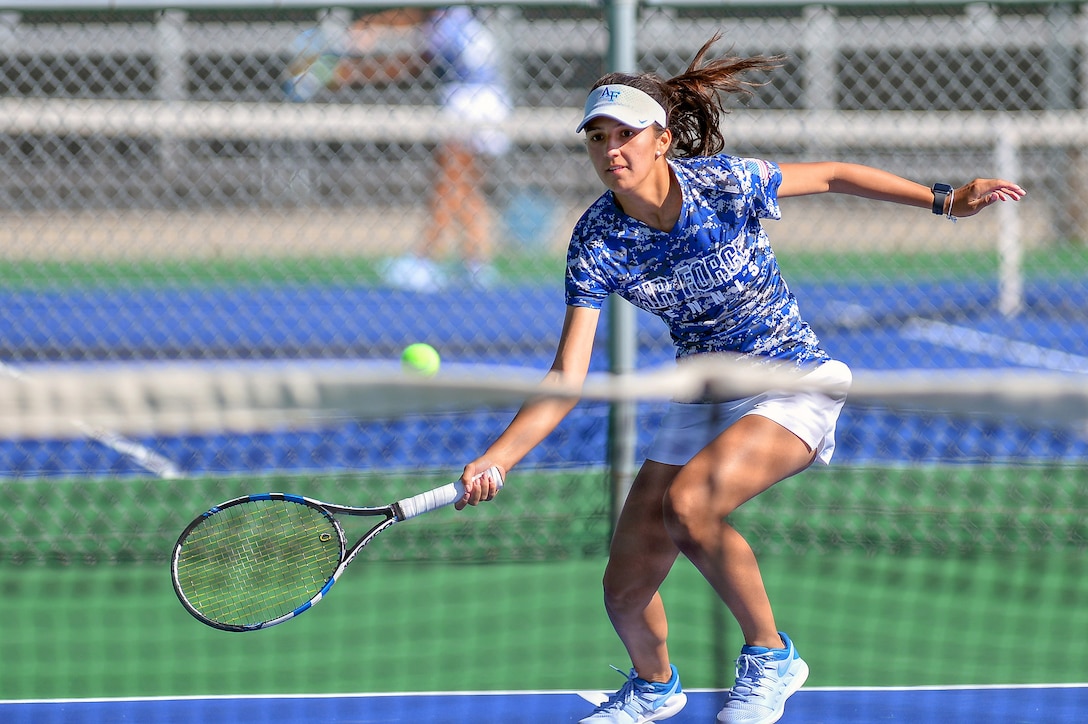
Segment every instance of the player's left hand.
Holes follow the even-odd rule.
[[[966,217],[974,215],[992,204],[1003,201],[1018,201],[1025,197],[1027,193],[1020,185],[1000,179],[977,179],[956,189],[954,193],[953,205],[951,212],[953,217]]]

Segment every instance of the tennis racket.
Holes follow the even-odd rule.
[[[242,632],[267,628],[298,616],[323,599],[348,565],[376,535],[397,523],[452,504],[464,497],[464,486],[460,480],[378,508],[333,505],[293,494],[273,492],[243,496],[216,505],[185,527],[173,550],[171,568],[174,589],[183,606],[199,621],[221,630]],[[343,529],[335,514],[381,518],[349,551]],[[478,476],[489,475],[501,489],[503,482],[498,469],[493,467]]]

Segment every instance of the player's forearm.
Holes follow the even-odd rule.
[[[837,163],[835,173],[829,184],[831,192],[847,194],[875,200],[890,202],[922,208],[931,208],[933,201],[933,192],[930,187],[883,170],[855,164]]]
[[[930,208],[933,201],[933,192],[929,187],[880,169],[856,164],[836,162],[819,162],[817,163],[783,164],[781,168],[783,178],[779,193],[780,197],[796,196],[823,193],[841,193],[876,200],[896,203],[923,208]]]
[[[542,393],[549,388],[564,391],[564,396],[542,396],[531,399],[524,404],[508,427],[492,445],[481,459],[509,470],[552,432],[578,402],[574,395],[580,391],[588,373],[599,310],[582,307],[568,307],[553,364],[542,382]]]
[[[506,429],[490,447],[482,457],[508,471],[518,463],[550,434],[576,405],[577,399],[546,397],[529,401],[522,407]]]

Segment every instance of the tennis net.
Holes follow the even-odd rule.
[[[9,370],[0,386],[4,505],[0,510],[0,614],[10,625],[0,643],[3,660],[21,662],[0,680],[0,699],[526,690],[614,689],[608,665],[627,661],[600,605],[600,583],[612,521],[610,475],[601,459],[610,402],[637,402],[641,446],[672,397],[729,397],[767,384],[798,385],[793,375],[738,367],[726,361],[613,376],[593,373],[582,390],[540,386],[540,370],[452,364],[433,379],[409,376],[390,364],[324,361],[46,365]],[[963,686],[1064,683],[1084,678],[1068,633],[1088,628],[1085,552],[1088,547],[1088,387],[1081,372],[963,371],[857,372],[839,435],[844,460],[785,481],[736,512],[734,521],[757,550],[779,622],[795,639],[813,668],[812,686]],[[171,547],[186,522],[219,501],[253,492],[282,491],[347,505],[380,505],[454,479],[531,394],[582,395],[582,402],[546,444],[512,474],[498,501],[466,512],[440,511],[413,520],[376,539],[315,611],[266,633],[229,634],[209,629],[188,617],[171,592],[167,563]],[[690,689],[728,687],[740,638],[735,624],[688,561],[680,560],[662,592],[673,620],[670,649]],[[895,438],[906,450],[879,449]]]

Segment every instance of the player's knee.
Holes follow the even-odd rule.
[[[642,611],[656,592],[657,587],[645,584],[635,578],[630,577],[610,576],[607,571],[603,580],[603,592],[605,607],[610,616],[623,615],[624,613]]]
[[[663,500],[663,514],[666,529],[674,543],[682,550],[693,540],[694,526],[697,515],[689,496],[675,494],[670,491]]]
[[[720,509],[720,503],[705,493],[705,488],[688,485],[674,485],[667,492],[663,501],[663,512],[666,529],[674,543],[683,551],[687,552],[693,547],[698,547],[708,535],[712,535],[727,513]]]

